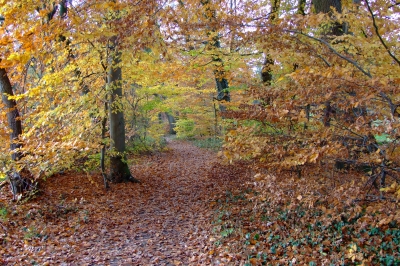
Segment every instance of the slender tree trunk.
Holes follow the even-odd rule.
[[[105,114],[102,120],[101,136],[102,140],[101,157],[100,162],[100,166],[103,178],[104,185],[107,190],[109,187],[108,182],[108,178],[106,174],[105,165],[106,145],[107,122],[108,103],[107,100],[108,100],[107,97],[106,100],[104,104],[104,108]]]
[[[113,37],[111,41],[111,53],[107,81],[111,94],[109,98],[109,110],[110,128],[111,148],[112,150],[110,158],[110,180],[115,183],[118,183],[126,181],[138,181],[131,176],[130,170],[126,161],[125,152],[125,126],[124,115],[121,101],[122,99],[122,72],[120,64],[121,62],[121,53],[117,48],[117,38]]]
[[[313,3],[315,10],[316,13],[331,13],[333,9],[340,13],[342,11],[342,7],[341,0],[313,0]],[[324,114],[323,119],[323,123],[325,127],[329,127],[330,126],[331,116],[332,116],[334,111],[329,100],[325,104]],[[343,25],[337,22],[336,22],[327,34],[330,35],[339,36],[343,34]]]
[[[7,74],[6,70],[4,68],[0,68],[0,93],[2,96],[2,100],[5,105],[7,109],[7,115],[8,125],[10,132],[10,145],[11,155],[12,161],[18,161],[22,158],[22,154],[20,151],[16,151],[23,145],[19,141],[19,137],[22,133],[22,124],[20,118],[19,112],[17,108],[16,101],[8,98],[9,96],[13,96],[12,86]],[[13,198],[14,202],[17,198],[17,195],[21,193],[30,188],[30,184],[29,180],[24,177],[20,175],[19,170],[15,169],[8,174],[10,183],[10,187],[13,194]]]
[[[273,83],[272,82],[273,76],[271,67],[274,63],[274,61],[269,54],[266,54],[261,73],[261,78],[264,85],[269,86]]]
[[[16,102],[17,101],[9,99],[9,96],[13,96],[12,86],[7,74],[6,70],[4,68],[0,68],[0,92],[2,96],[2,100],[5,105],[7,109],[7,116],[8,124],[10,131],[10,150],[13,151],[23,146],[19,143],[18,139],[22,132],[22,125],[19,113]],[[14,151],[11,156],[13,161],[18,161],[23,155],[18,151]]]
[[[169,134],[176,134],[175,127],[176,120],[175,119],[171,114],[167,113],[166,114],[168,120],[169,128]]]
[[[230,100],[229,86],[228,81],[226,78],[226,73],[224,69],[224,65],[223,61],[220,57],[219,55],[213,55],[212,59],[215,65],[214,73],[215,77],[216,84],[217,90],[217,100],[219,101],[224,100],[229,102]],[[211,45],[217,49],[215,50],[219,50],[221,47],[219,37],[217,32],[212,38]],[[225,109],[225,107],[222,108]]]
[[[216,29],[212,27],[206,34],[210,37],[209,44],[210,50],[214,50],[212,57],[212,61],[214,62],[214,74],[216,83],[217,95],[216,100],[221,101],[230,101],[229,83],[226,77],[226,73],[224,67],[224,63],[221,57],[218,52],[221,47],[220,42],[220,38]],[[205,16],[213,25],[216,21],[216,12],[211,6],[210,0],[202,0],[201,3],[205,9]],[[226,107],[220,104],[220,111],[225,111]]]

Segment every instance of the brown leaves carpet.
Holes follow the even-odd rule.
[[[237,174],[224,171],[230,167],[218,165],[215,153],[194,147],[188,143],[179,141],[169,141],[167,152],[139,157],[131,166],[132,173],[141,183],[112,184],[108,192],[104,189],[100,175],[72,174],[55,176],[47,180],[39,197],[24,204],[10,205],[7,216],[1,221],[0,234],[0,263],[7,265],[170,265],[212,265],[212,244],[209,239],[212,231],[213,209],[213,197],[220,193],[243,182],[237,178]],[[0,200],[0,204],[10,198],[4,188]],[[220,172],[221,167],[226,169]]]

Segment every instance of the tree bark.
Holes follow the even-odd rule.
[[[334,9],[341,14],[342,8],[341,0],[313,0],[313,3],[315,10],[316,13],[326,13],[331,14],[332,10],[333,9]],[[330,127],[331,116],[333,115],[333,109],[329,101],[325,102],[325,106],[323,118],[323,123],[325,127]],[[343,25],[337,22],[332,26],[329,33],[327,34],[330,35],[339,36],[343,34]]]
[[[158,114],[159,122],[160,124],[167,123],[168,123],[168,134],[176,134],[176,131],[174,130],[176,121],[175,119],[170,113],[166,112],[162,112]]]
[[[107,79],[107,83],[111,92],[109,100],[109,108],[110,130],[111,145],[112,153],[110,157],[110,180],[115,183],[118,183],[126,181],[138,181],[132,177],[130,170],[126,161],[125,150],[126,149],[125,142],[125,126],[124,115],[121,102],[122,96],[122,72],[120,64],[121,62],[121,53],[117,48],[117,39],[115,36],[110,40],[111,46],[110,45],[111,54],[109,64],[109,69]]]
[[[102,125],[101,132],[102,146],[101,151],[100,166],[103,178],[104,185],[107,190],[109,187],[108,182],[108,178],[106,174],[105,167],[106,144],[107,122],[107,118],[108,106],[107,98],[104,104],[104,108],[105,114],[102,120],[102,122],[101,127]]]
[[[333,9],[340,13],[342,12],[342,5],[341,0],[313,0],[313,2],[314,8],[316,13],[324,13],[331,14]],[[333,26],[332,26],[328,35],[340,36],[344,33],[343,26],[343,24],[336,22],[335,22]]]
[[[9,96],[13,96],[12,86],[7,74],[6,70],[4,68],[0,68],[0,92],[2,96],[2,100],[5,105],[7,109],[7,116],[8,124],[10,131],[10,150],[13,151],[21,147],[23,145],[17,140],[22,133],[22,125],[19,113],[16,102],[17,101],[9,99]],[[21,152],[16,151],[11,153],[12,161],[18,161],[22,156]]]
[[[176,120],[175,119],[171,114],[167,113],[166,114],[168,119],[169,127],[169,134],[176,134],[175,127]]]
[[[274,61],[269,54],[264,55],[266,56],[264,61],[261,73],[261,78],[264,85],[269,86],[273,83],[272,82],[273,76],[271,67],[274,63]]]
[[[316,13],[321,13],[319,12],[326,13],[330,13],[333,7],[337,12],[341,13],[342,11],[342,7],[341,0],[313,0],[313,3],[315,10]]]

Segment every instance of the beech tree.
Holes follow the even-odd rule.
[[[46,23],[38,23],[29,25],[34,33],[30,37],[37,42],[41,42],[41,37],[45,36],[54,47],[43,44],[42,51],[38,51],[34,49],[25,49],[25,40],[21,39],[21,48],[14,54],[23,53],[27,55],[24,59],[28,64],[25,76],[14,75],[14,81],[19,82],[24,79],[28,93],[11,96],[10,103],[15,103],[15,99],[19,99],[25,104],[42,105],[40,117],[34,118],[37,108],[27,110],[25,115],[29,128],[25,133],[21,132],[15,135],[21,135],[27,144],[23,152],[28,155],[24,160],[23,164],[29,164],[32,171],[38,175],[40,171],[57,171],[53,168],[61,168],[71,163],[78,154],[77,146],[95,147],[97,141],[92,141],[92,145],[87,145],[87,141],[94,138],[96,130],[87,131],[90,121],[82,123],[82,127],[75,127],[74,137],[69,133],[64,132],[63,141],[59,142],[62,137],[52,130],[55,125],[51,114],[66,108],[70,109],[70,115],[75,116],[77,112],[82,114],[82,119],[99,115],[93,112],[96,108],[84,109],[82,105],[89,101],[96,105],[102,104],[99,97],[93,95],[106,93],[101,91],[102,85],[97,87],[97,82],[104,81],[107,76],[110,90],[114,96],[109,98],[114,109],[110,113],[112,143],[117,150],[112,164],[111,175],[119,177],[113,181],[119,182],[130,177],[129,170],[124,159],[125,146],[124,126],[121,105],[121,94],[122,84],[120,52],[119,47],[115,46],[116,50],[110,49],[110,62],[104,60],[107,51],[99,46],[104,42],[101,35],[108,34],[94,31],[98,25],[90,24],[105,15],[103,10],[99,12],[105,3],[79,3],[69,11],[66,18],[67,10],[66,1],[62,1],[59,5],[37,7],[33,4],[24,4],[26,13],[19,14],[16,18],[10,19],[18,7],[11,4],[4,7],[6,27],[14,29],[20,29],[23,33],[25,25],[21,21],[28,16],[42,16],[46,18]],[[96,66],[92,64],[91,69],[85,68],[85,59],[81,52],[88,48],[92,46],[95,58],[99,58]],[[68,158],[63,153],[63,166],[52,163],[60,157],[51,152],[61,153],[65,146],[67,137],[72,137],[72,142],[75,147],[67,148]],[[83,88],[91,90],[77,96],[78,101],[74,103],[66,101],[58,105],[52,105],[67,95],[77,92]],[[83,19],[81,11],[87,8],[93,19],[88,21],[89,25],[79,25],[77,21]],[[35,136],[40,138],[38,133],[48,124],[47,134],[44,139],[52,141],[46,142],[29,139]],[[30,152],[36,143],[47,146],[49,142],[53,142],[53,151],[49,152],[37,147],[35,152]],[[11,59],[20,57],[13,57],[9,53],[4,55],[7,59],[7,65],[19,67],[20,61]],[[63,89],[56,92],[50,88],[73,83],[73,89],[68,91]],[[37,93],[42,94],[42,88],[49,88],[48,93],[43,99],[36,98]],[[80,35],[81,26],[89,33],[84,36]],[[14,36],[11,33],[5,43],[10,44]],[[107,6],[120,10],[125,6],[116,5]],[[65,31],[66,24],[75,29],[71,31]],[[64,121],[68,121],[68,114],[64,112]],[[47,55],[49,59],[45,64],[43,60]],[[30,48],[28,43],[33,40],[26,40],[26,46]],[[6,76],[2,75],[2,81],[7,81]],[[55,15],[57,10],[60,14],[59,19]],[[28,162],[32,160],[36,160],[35,165]],[[49,102],[49,111],[44,112]],[[82,134],[93,137],[82,138]],[[59,79],[63,74],[66,79]],[[35,73],[38,75],[35,82]],[[6,85],[5,89],[12,88]],[[47,159],[49,155],[54,158]],[[92,86],[87,86],[90,81]],[[76,46],[80,42],[78,50]],[[113,29],[109,29],[111,34]],[[106,73],[108,63],[108,73]],[[50,100],[47,104],[46,99]]]
[[[369,165],[377,171],[387,172],[389,164],[396,165],[399,150],[397,142],[398,110],[397,76],[399,69],[397,28],[399,5],[385,0],[371,1],[312,1],[288,1],[192,1],[160,3],[153,1],[146,1],[135,4],[122,1],[62,1],[60,5],[38,5],[29,1],[7,2],[0,11],[5,21],[1,29],[2,59],[1,63],[3,85],[7,77],[14,88],[13,95],[8,92],[7,100],[17,102],[21,118],[16,120],[24,124],[25,128],[17,134],[24,145],[17,149],[23,154],[18,163],[28,166],[36,177],[41,173],[73,168],[77,159],[94,157],[102,148],[110,146],[110,178],[115,182],[132,179],[126,157],[125,125],[130,138],[143,132],[159,139],[164,133],[158,117],[159,113],[167,112],[177,116],[177,131],[188,136],[214,134],[223,126],[226,130],[223,154],[229,162],[238,159],[257,159],[267,167],[290,169],[321,161],[334,162],[339,159]],[[215,120],[212,98],[225,99],[224,121]],[[139,115],[143,120],[143,131],[134,126],[133,115]],[[110,142],[102,140],[107,124],[105,118],[109,118]],[[106,103],[109,109],[103,110]]]
[[[208,49],[210,52],[212,57],[212,61],[214,65],[214,72],[217,91],[217,95],[216,99],[219,101],[223,100],[230,101],[229,84],[226,76],[224,63],[221,57],[220,53],[221,46],[219,33],[216,27],[218,25],[217,20],[217,12],[215,4],[208,0],[204,0],[200,2],[203,5],[205,17],[209,21],[209,25],[207,30],[208,42]],[[224,109],[224,107],[220,105],[220,108]]]
[[[262,82],[267,86],[271,85],[272,80],[273,78],[273,74],[271,68],[271,67],[274,63],[274,59],[267,53],[269,52],[265,52],[265,57],[261,73]],[[279,0],[274,0],[272,1],[271,2],[271,10],[269,16],[269,22],[272,23],[276,20],[279,15],[280,3],[282,2]]]
[[[228,133],[224,154],[230,160],[249,156],[257,158],[269,166],[275,167],[292,168],[323,160],[338,159],[357,164],[368,165],[378,171],[386,171],[386,162],[394,163],[396,150],[394,126],[397,122],[396,105],[397,93],[393,91],[397,83],[392,75],[397,72],[397,58],[394,54],[399,44],[394,35],[387,31],[397,19],[393,15],[399,11],[388,1],[366,2],[314,1],[314,13],[296,15],[290,8],[282,10],[279,21],[273,25],[266,19],[258,19],[256,24],[258,29],[247,39],[261,44],[275,59],[276,65],[271,66],[274,76],[274,83],[268,85],[268,89],[252,84],[252,96],[262,99],[270,99],[268,106],[255,107],[244,104],[242,109],[230,111],[231,117],[237,121],[238,128]],[[298,66],[293,73],[293,63]],[[249,124],[249,120],[260,122]],[[389,154],[387,148],[392,147]],[[370,181],[378,177],[374,175]]]
[[[1,93],[3,103],[7,109],[7,118],[8,126],[10,133],[10,143],[11,157],[13,161],[18,161],[21,157],[21,151],[14,151],[22,146],[20,145],[19,137],[22,133],[22,125],[16,101],[12,98],[14,95],[11,82],[8,76],[6,69],[0,66],[0,95]],[[4,17],[0,15],[0,28],[4,22]],[[1,55],[0,53],[0,65],[1,63]]]
[[[110,47],[111,53],[109,61],[109,68],[107,78],[107,83],[111,92],[109,103],[110,133],[112,152],[110,160],[110,178],[113,182],[132,181],[137,182],[131,175],[126,159],[125,152],[126,152],[125,137],[125,126],[124,113],[121,105],[122,91],[122,71],[119,65],[121,62],[121,53],[118,49],[118,44],[117,37],[113,36],[110,41]]]
[[[14,96],[11,83],[9,79],[6,71],[4,68],[0,68],[0,94],[1,92],[3,102],[8,111],[7,116],[8,125],[10,133],[10,149],[12,153],[11,157],[13,161],[18,161],[21,157],[20,151],[14,151],[22,146],[19,141],[19,137],[22,133],[22,126],[20,117],[16,102],[16,101],[9,98]]]

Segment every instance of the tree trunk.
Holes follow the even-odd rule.
[[[273,76],[271,67],[274,63],[274,61],[269,54],[265,54],[266,57],[264,61],[261,73],[261,78],[264,85],[269,86],[273,83],[272,82]]]
[[[13,96],[12,86],[7,74],[6,70],[4,68],[0,68],[0,93],[2,96],[2,100],[5,105],[7,109],[7,115],[8,125],[10,132],[10,145],[11,155],[12,161],[19,161],[22,157],[22,153],[19,151],[15,151],[23,145],[19,141],[19,137],[22,133],[22,125],[16,103],[16,101],[8,99],[9,96]],[[19,170],[14,170],[8,173],[10,184],[11,189],[13,196],[14,202],[17,198],[17,195],[21,193],[30,188],[30,181],[23,176],[20,175]]]
[[[331,13],[334,8],[339,14],[342,10],[341,0],[313,0],[313,3],[315,10],[316,13]],[[328,100],[325,104],[324,114],[323,119],[323,123],[325,127],[329,127],[330,125],[331,117],[333,113],[333,109],[329,101]],[[343,34],[343,25],[337,22],[336,22],[327,34],[330,35],[339,36]]]
[[[163,112],[158,114],[159,122],[161,124],[168,123],[168,129],[167,127],[168,134],[176,134],[175,127],[176,120],[175,119],[172,115],[167,112]]]
[[[305,14],[306,0],[298,0],[298,9],[297,14],[303,15],[304,16]]]
[[[342,12],[342,5],[341,0],[313,0],[313,3],[315,10],[316,13],[326,13],[331,14],[333,9],[340,13]],[[336,21],[330,30],[331,31],[326,34],[330,35],[339,36],[343,34],[344,32],[343,28],[343,24],[337,22]]]
[[[6,71],[4,68],[0,68],[0,92],[2,96],[2,100],[5,105],[7,109],[7,116],[8,124],[10,131],[10,150],[13,151],[23,146],[19,143],[18,139],[22,132],[22,124],[20,118],[19,112],[17,108],[16,101],[14,100],[10,100],[8,97],[13,95],[12,87]],[[12,161],[18,161],[23,155],[18,151],[12,153]]]
[[[219,55],[214,55],[212,59],[214,63],[215,67],[214,72],[216,84],[217,92],[217,100],[220,101],[224,100],[229,102],[230,100],[230,96],[228,80],[226,78],[226,73],[225,73],[223,60],[221,59]],[[218,34],[214,34],[214,37],[212,37],[211,45],[217,49],[218,51],[221,47]],[[226,110],[224,106],[220,105],[220,110],[222,111]]]
[[[176,120],[175,119],[171,114],[167,113],[166,114],[169,126],[169,134],[176,134],[175,127]]]
[[[341,13],[342,11],[342,7],[341,0],[313,0],[313,3],[315,10],[316,13],[321,13],[319,12],[326,13],[330,13],[332,8],[336,9],[337,12]]]
[[[224,69],[224,63],[218,52],[221,47],[218,33],[215,28],[211,28],[206,34],[210,37],[209,44],[210,49],[213,49],[217,52],[213,53],[212,60],[214,63],[214,73],[216,84],[217,92],[217,96],[215,99],[219,101],[230,101],[230,96],[228,79],[227,81],[226,77],[226,73]],[[215,23],[216,19],[216,11],[211,8],[209,0],[202,0],[201,2],[205,10],[205,16],[211,23]],[[220,111],[225,111],[226,107],[220,104]]]
[[[122,97],[122,72],[120,64],[121,62],[121,52],[117,50],[117,38],[113,37],[111,41],[111,53],[107,81],[111,94],[109,100],[109,110],[110,128],[111,148],[112,150],[110,158],[110,180],[115,183],[118,183],[126,181],[137,181],[131,175],[130,170],[126,161],[125,152],[125,126],[124,115],[121,101]]]
[[[269,86],[272,84],[273,75],[271,66],[274,65],[274,61],[268,53],[265,53],[265,58],[262,69],[261,74],[261,78],[264,85]],[[270,22],[272,23],[276,20],[280,6],[281,1],[279,0],[272,0],[271,7],[271,13],[269,19]]]
[[[104,104],[104,108],[105,114],[102,120],[102,122],[101,127],[102,125],[101,132],[102,146],[101,151],[100,166],[103,178],[104,185],[107,190],[109,187],[108,182],[108,178],[106,174],[105,167],[106,146],[106,142],[107,124],[107,120],[108,106],[107,97],[106,100]]]

